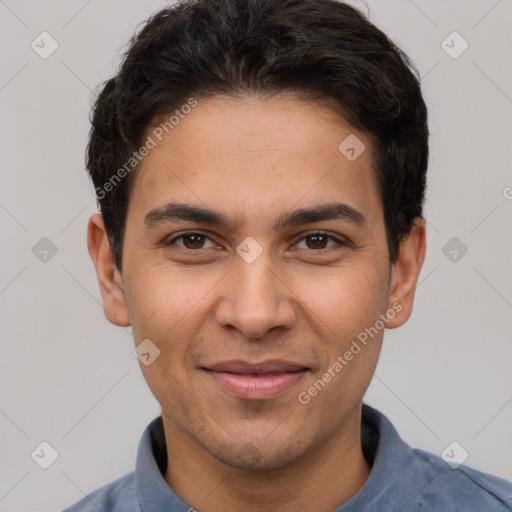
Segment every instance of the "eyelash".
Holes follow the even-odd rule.
[[[349,244],[327,233],[320,231],[316,232],[308,233],[298,240],[296,243],[303,241],[304,239],[318,235],[324,236],[336,242],[341,246],[346,246]],[[163,244],[167,247],[173,245],[176,241],[188,236],[195,235],[199,235],[203,237],[212,241],[210,237],[203,233],[191,231],[184,233]],[[189,249],[185,247],[178,246],[182,251],[190,253],[197,253],[204,249]],[[317,253],[324,253],[332,250],[336,250],[335,246],[330,248],[318,249],[319,250],[311,249],[310,250]]]

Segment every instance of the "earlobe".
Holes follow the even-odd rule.
[[[424,219],[417,218],[410,232],[405,239],[401,243],[398,257],[391,271],[391,279],[390,290],[388,300],[388,308],[392,308],[398,311],[394,318],[385,324],[387,328],[395,328],[404,324],[409,318],[412,312],[414,297],[419,275],[424,261],[426,249],[426,231]]]
[[[101,213],[95,213],[89,220],[87,231],[87,242],[89,253],[94,264],[100,288],[103,304],[105,317],[113,324],[124,327],[131,325],[127,308],[122,277],[115,265],[115,261],[113,253],[110,248],[106,231]]]

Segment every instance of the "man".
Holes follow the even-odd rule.
[[[148,426],[140,442],[135,471],[85,497],[67,511],[323,511],[512,511],[512,483],[465,466],[451,467],[437,455],[409,448],[383,414],[361,402],[379,358],[384,329],[402,326],[411,315],[415,289],[426,252],[423,212],[428,154],[427,112],[413,66],[404,53],[354,8],[334,0],[200,0],[183,2],[155,14],[131,43],[118,75],[106,82],[95,104],[87,161],[101,212],[90,218],[87,244],[97,272],[107,320],[119,326],[131,325],[143,374],[163,413]]]

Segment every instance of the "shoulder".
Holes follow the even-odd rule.
[[[423,469],[426,482],[412,500],[410,510],[426,509],[439,510],[464,510],[468,512],[474,511],[499,512],[512,511],[512,483],[504,479],[475,469],[463,464],[457,467],[452,467],[438,455],[419,449],[413,450],[419,464]]]
[[[64,512],[98,512],[99,509],[103,512],[140,512],[141,510],[136,494],[135,487],[135,473],[131,472],[83,497],[82,499],[63,511]]]
[[[398,505],[401,512],[441,512],[457,510],[468,512],[512,512],[512,483],[504,479],[475,469],[467,465],[450,464],[438,455],[424,450],[413,448],[402,439],[388,418],[379,411],[363,403],[362,426],[363,450],[374,463],[367,485],[369,490],[364,497],[369,496],[372,505],[367,512],[387,510],[391,504]],[[363,499],[363,493],[359,499]]]

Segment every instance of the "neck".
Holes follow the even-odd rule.
[[[168,464],[164,478],[173,491],[186,502],[204,512],[223,510],[243,510],[249,512],[272,510],[278,512],[313,510],[318,512],[331,511],[346,502],[362,488],[368,479],[371,469],[363,455],[360,436],[361,412],[360,407],[336,435],[294,464],[277,470],[267,471],[244,470],[225,465],[214,458],[184,433],[175,427],[169,419],[163,416],[168,455]]]

